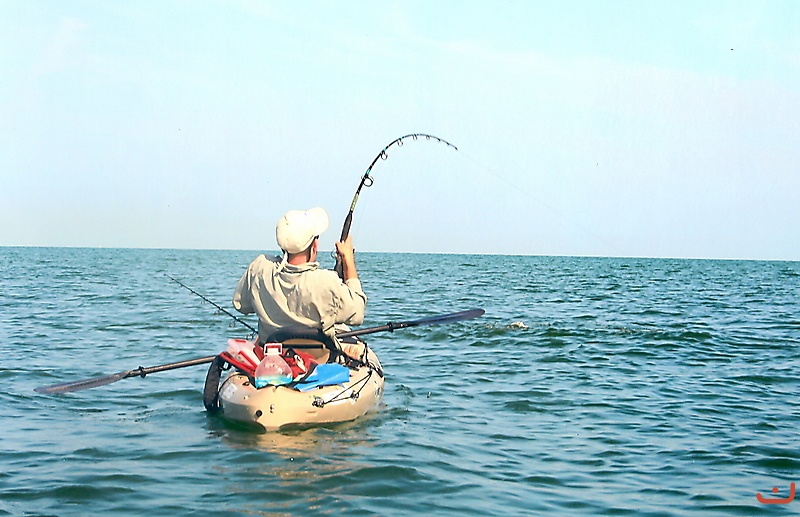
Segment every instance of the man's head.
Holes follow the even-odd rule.
[[[276,226],[276,236],[277,242],[281,249],[290,255],[302,253],[310,247],[316,238],[326,231],[329,225],[329,218],[324,209],[318,207],[307,210],[293,210],[286,213],[278,222]]]

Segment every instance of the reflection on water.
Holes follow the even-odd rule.
[[[237,510],[258,515],[294,514],[322,509],[336,513],[351,511],[356,508],[350,501],[354,481],[349,480],[353,473],[373,468],[367,459],[378,441],[373,428],[374,422],[381,417],[373,413],[351,422],[304,428],[299,427],[267,432],[239,423],[229,422],[217,417],[209,418],[209,434],[230,450],[224,455],[232,461],[214,467],[215,472],[226,481],[225,492],[246,504]]]
[[[354,421],[334,424],[311,426],[291,426],[278,431],[264,431],[259,427],[225,420],[220,417],[211,417],[209,426],[211,435],[218,437],[225,444],[238,449],[257,450],[287,458],[336,454],[346,454],[350,448],[372,446],[371,428],[365,422],[377,416],[373,414],[368,414]]]

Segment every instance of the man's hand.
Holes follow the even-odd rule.
[[[352,235],[348,235],[343,242],[341,241],[335,243],[336,249],[341,261],[343,274],[343,280],[347,280],[353,278],[357,278],[357,273],[354,256],[355,250],[352,243]]]

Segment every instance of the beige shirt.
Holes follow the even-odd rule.
[[[363,323],[367,299],[362,290],[360,280],[356,278],[343,282],[334,271],[319,268],[319,264],[315,262],[298,265],[284,264],[281,270],[281,257],[268,258],[260,254],[249,266],[239,281],[233,296],[233,307],[244,314],[256,313],[259,320],[259,338],[263,342],[279,328],[298,325],[322,329],[328,335],[333,337],[335,324],[358,325]]]

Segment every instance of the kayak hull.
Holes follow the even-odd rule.
[[[223,418],[234,421],[257,425],[265,430],[277,430],[287,426],[324,424],[351,421],[363,415],[378,406],[382,399],[384,390],[384,378],[377,356],[369,349],[369,366],[363,366],[350,370],[350,380],[346,383],[314,388],[307,391],[300,391],[282,386],[268,386],[257,390],[248,376],[235,370],[223,380],[219,388],[219,404]]]

